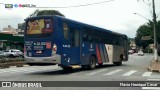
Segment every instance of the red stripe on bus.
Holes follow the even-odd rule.
[[[97,45],[96,46],[96,52],[99,65],[100,63],[101,65],[102,61],[99,49]]]

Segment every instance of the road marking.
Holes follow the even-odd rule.
[[[53,69],[51,68],[44,68],[40,69],[34,68],[30,68],[26,69],[12,69],[5,71],[1,71],[0,73],[10,73],[23,72],[21,73],[25,72],[23,73],[29,72],[33,72],[46,70]]]
[[[141,76],[151,76],[152,72],[146,72]]]
[[[146,89],[153,90],[160,90],[160,87],[142,87],[142,89]]]
[[[112,75],[118,72],[122,71],[122,69],[119,69],[115,70],[105,74],[103,74],[104,76],[107,75]]]
[[[153,81],[160,81],[160,79],[158,78],[156,79],[148,79],[146,80]]]
[[[56,67],[25,67],[21,68],[14,68],[4,69],[0,70],[0,73],[14,73],[18,72],[27,73],[32,72],[45,71],[58,69],[58,67],[54,68]]]
[[[160,87],[142,87],[142,89],[155,90],[160,90]],[[160,78],[150,78],[148,79],[146,80],[148,81],[160,81]]]
[[[87,75],[94,75],[100,72],[102,72],[108,69],[102,69],[97,71],[96,71],[86,74]]]
[[[129,76],[138,71],[135,70],[132,70],[128,72],[123,74],[122,76]]]

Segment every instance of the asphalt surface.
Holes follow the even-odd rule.
[[[94,70],[88,70],[76,69],[72,71],[65,71],[56,65],[54,66],[29,66],[16,68],[16,67],[4,69],[0,69],[0,81],[46,81],[91,81],[91,82],[95,81],[160,81],[160,73],[158,72],[152,72],[148,71],[149,63],[150,65],[151,60],[153,60],[153,55],[151,54],[146,54],[143,56],[139,56],[136,54],[132,54],[134,55],[129,55],[129,61],[125,62],[122,63],[124,64],[120,66],[116,66],[112,64],[106,64],[101,67],[98,67]],[[106,90],[141,90],[145,89],[150,90],[160,90],[160,88],[142,87],[96,87],[96,83],[95,85],[91,85],[91,87],[53,87],[33,88],[15,88],[17,87],[11,88],[0,88],[0,90],[14,90],[12,89],[19,90],[33,90],[31,89],[38,90],[45,90],[43,89],[50,90],[95,90],[99,89]],[[107,82],[106,82],[106,84],[110,84]]]

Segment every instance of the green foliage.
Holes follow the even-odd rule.
[[[138,29],[136,34],[135,41],[136,45],[140,47],[141,46],[142,46],[144,50],[148,45],[153,43],[154,35],[153,29],[153,25],[152,21],[149,21],[147,24],[143,25],[141,25]],[[157,37],[159,44],[160,42],[160,21],[158,21],[156,26],[157,30]],[[144,36],[151,36],[151,39],[149,40],[142,40],[143,35]]]
[[[54,15],[65,16],[58,11],[54,10],[37,10],[39,9],[35,10],[32,14],[31,13],[29,17],[37,16],[46,15]]]
[[[16,42],[23,43],[24,41],[24,37],[18,36],[14,36],[11,34],[6,34],[0,33],[0,40],[7,40],[12,42]],[[11,42],[6,42],[7,45],[11,44],[9,43]]]

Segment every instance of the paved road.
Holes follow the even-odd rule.
[[[153,58],[153,55],[151,54],[145,54],[145,56],[139,56],[136,54],[132,54],[134,55],[129,55],[129,61],[125,62],[124,61],[122,66],[116,66],[112,64],[107,64],[101,67],[97,67],[97,69],[93,70],[86,70],[78,69],[71,71],[67,72],[62,70],[60,67],[56,66],[29,66],[18,68],[15,67],[6,69],[0,69],[0,80],[3,81],[160,81],[160,73],[158,72],[151,72],[147,70],[148,67],[150,63]],[[106,87],[96,87],[92,88],[84,87],[76,88],[72,87],[68,88],[64,87],[58,88],[59,87],[55,88],[46,88],[48,90],[58,89],[67,90],[75,89],[79,90],[83,89],[82,90],[94,89],[95,90],[100,89],[107,90],[105,89],[112,90],[140,90],[145,89],[152,90],[148,87],[146,88],[144,87],[139,87],[135,88],[127,87]],[[15,88],[13,89],[19,90],[23,89],[21,88]],[[35,88],[33,89],[38,89],[42,90],[45,88]],[[23,88],[27,90],[30,88]],[[6,89],[6,88],[1,88],[3,89],[7,90]],[[11,89],[12,88],[8,88],[7,89]]]

